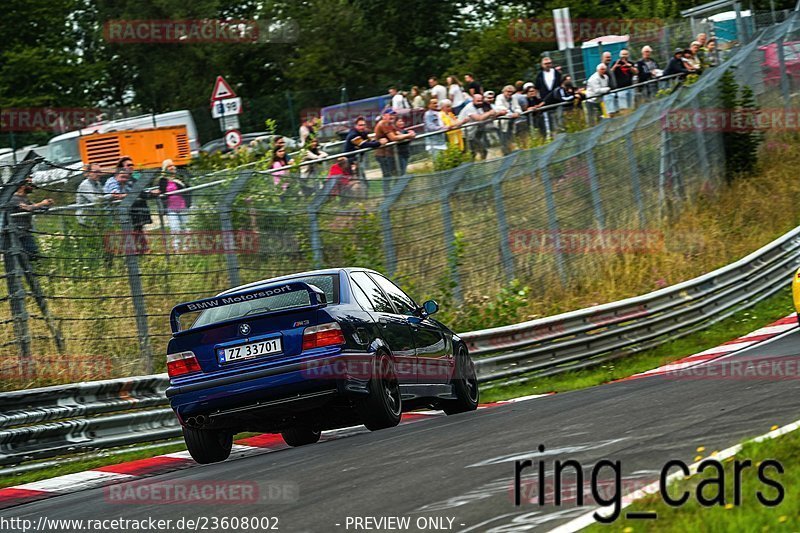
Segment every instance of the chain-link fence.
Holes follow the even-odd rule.
[[[0,191],[4,291],[0,292],[1,385],[12,389],[34,382],[61,382],[149,373],[163,369],[171,307],[180,301],[196,299],[242,283],[320,267],[359,265],[388,272],[418,298],[433,296],[457,301],[495,293],[512,280],[520,280],[537,291],[599,272],[607,255],[590,252],[597,242],[625,254],[624,240],[638,234],[632,252],[642,251],[641,242],[654,223],[679,212],[683,203],[720,183],[726,167],[722,131],[695,126],[687,130],[665,127],[665,112],[714,110],[720,107],[720,76],[731,69],[739,83],[752,88],[761,107],[790,110],[795,103],[794,58],[784,54],[784,45],[800,39],[800,23],[794,18],[765,30],[723,64],[703,74],[696,83],[645,104],[629,114],[576,133],[560,135],[546,144],[482,162],[466,163],[444,171],[409,174],[389,179],[327,178],[330,161],[300,169],[263,170],[256,166],[208,174],[179,173],[167,180],[160,172],[136,171],[129,183],[102,184],[104,175],[86,186],[86,174],[75,172],[64,182],[44,184],[29,194],[21,188],[35,161],[17,165]],[[97,195],[95,204],[74,206],[77,186],[84,194]],[[764,60],[770,48],[778,49],[776,66]],[[52,197],[53,206],[36,203]]]

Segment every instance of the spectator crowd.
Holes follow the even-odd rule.
[[[344,138],[342,155],[334,158],[324,151],[317,136],[320,123],[309,118],[300,125],[299,134],[303,148],[291,157],[283,137],[275,136],[267,158],[270,182],[281,198],[291,186],[306,196],[316,194],[322,182],[328,195],[362,199],[367,193],[367,180],[363,169],[365,152],[372,151],[383,177],[385,193],[392,179],[407,174],[412,144],[420,129],[424,136],[424,148],[435,160],[445,151],[463,152],[474,160],[488,159],[490,147],[497,146],[503,154],[569,129],[571,124],[582,121],[588,125],[629,112],[638,100],[647,101],[657,96],[661,79],[682,78],[719,65],[719,52],[714,39],[701,32],[688,48],[676,48],[664,69],[654,60],[651,46],[643,46],[636,61],[627,49],[622,49],[615,60],[608,51],[602,53],[600,62],[582,87],[549,57],[542,57],[539,70],[532,81],[519,80],[495,90],[487,89],[473,73],[465,73],[463,82],[457,75],[447,75],[442,82],[435,76],[429,77],[427,91],[414,86],[404,93],[394,86],[388,88],[389,102],[376,121],[366,116],[356,117]],[[181,249],[180,235],[188,230],[188,211],[191,205],[191,195],[172,160],[164,160],[158,180],[138,194],[130,204],[130,227],[135,253],[148,253],[149,246],[144,227],[153,222],[148,202],[156,200],[163,227],[169,226],[174,251]],[[75,198],[77,223],[91,231],[107,213],[108,202],[119,203],[133,193],[133,184],[140,176],[131,157],[122,157],[111,174],[103,172],[98,164],[87,164]],[[22,249],[33,261],[40,255],[39,248],[33,236],[31,214],[48,209],[55,203],[49,198],[36,203],[28,198],[34,187],[28,179],[19,188],[11,202]],[[414,110],[421,114],[421,124],[410,125]]]

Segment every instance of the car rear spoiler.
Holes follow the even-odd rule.
[[[181,303],[173,307],[170,314],[170,325],[173,333],[180,332],[180,316],[187,313],[200,311],[246,301],[250,301],[277,295],[300,291],[304,291],[308,293],[311,307],[322,307],[328,304],[324,291],[317,287],[304,282],[282,282],[256,288],[245,291],[228,293],[213,297]]]

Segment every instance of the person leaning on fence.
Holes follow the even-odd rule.
[[[102,172],[99,164],[95,163],[91,163],[84,166],[84,178],[77,189],[75,203],[79,206],[76,212],[77,220],[80,225],[85,227],[96,226],[98,222],[100,210],[95,206],[102,203],[103,199],[103,187],[100,181]]]
[[[423,117],[424,127],[424,133],[432,133],[441,131],[446,128],[442,123],[438,100],[432,98]],[[439,153],[447,148],[446,140],[444,134],[438,134],[436,135],[430,135],[425,137],[426,149],[430,153],[433,160],[435,160]]]
[[[172,239],[173,249],[178,252],[181,242],[181,235],[188,230],[188,209],[190,205],[190,197],[188,192],[181,193],[180,191],[188,187],[177,175],[177,168],[170,158],[162,162],[162,175],[158,183],[159,191],[162,196],[162,204],[166,213]]]
[[[405,176],[410,156],[410,142],[402,142],[396,146],[399,167],[398,170],[398,176]],[[397,129],[397,133],[401,135],[406,135],[410,132],[406,128],[405,120],[402,116],[398,116],[395,121],[395,125]]]
[[[348,133],[345,139],[344,152],[351,155],[347,156],[350,161],[353,162],[361,159],[360,154],[349,154],[351,152],[368,148],[376,148],[386,143],[386,139],[378,140],[370,140],[369,134],[367,128],[367,122],[365,117],[360,116],[355,119],[353,127]]]
[[[375,127],[375,136],[376,140],[380,141],[385,138],[388,142],[394,142],[413,139],[415,136],[415,132],[411,131],[404,133],[399,132],[395,123],[397,116],[396,110],[388,107],[383,110],[381,119]],[[391,147],[381,146],[375,150],[375,156],[380,166],[384,178],[396,176],[399,169],[396,168],[395,159],[395,151],[398,147]]]
[[[551,101],[555,104],[561,104],[557,110],[560,117],[559,119],[560,129],[563,131],[565,127],[562,117],[573,116],[576,109],[580,109],[584,95],[583,93],[575,88],[572,79],[571,75],[564,75],[561,86],[551,93]]]
[[[652,48],[647,45],[641,48],[642,57],[636,63],[636,67],[638,71],[638,79],[639,83],[652,82],[640,87],[641,94],[646,98],[650,98],[656,94],[659,85],[653,81],[661,75],[658,65],[652,57]]]
[[[320,169],[320,163],[312,163],[305,166],[301,167],[301,189],[304,195],[309,195],[318,189],[318,180]],[[307,142],[302,153],[302,163],[311,162],[326,158],[328,154],[319,148],[319,140],[312,136]]]
[[[678,74],[682,74],[681,79],[682,79],[690,72],[684,60],[684,49],[678,48],[674,50],[673,56],[670,60],[663,74],[665,76],[670,76]]]
[[[145,225],[153,223],[147,203],[147,196],[160,195],[158,191],[151,193],[143,191],[130,206],[130,217],[135,254],[145,254],[149,252],[149,245],[144,230]],[[117,161],[115,175],[107,180],[103,190],[107,197],[113,200],[123,200],[133,189],[134,170],[135,166],[131,157],[124,156]]]
[[[514,97],[515,91],[515,87],[511,85],[506,85],[503,89],[500,95],[498,95],[495,106],[497,110],[506,110],[505,117],[499,120],[499,131],[501,144],[501,148],[503,155],[508,155],[511,151],[511,146],[515,130],[515,123],[523,111],[518,102]]]
[[[465,122],[454,115],[452,103],[449,99],[445,98],[439,102],[441,110],[439,114],[441,122],[446,131],[447,143],[449,147],[454,147],[461,151],[465,150],[465,144],[463,131],[459,127]]]
[[[54,199],[48,198],[35,203],[27,196],[34,190],[33,182],[31,177],[27,177],[25,181],[21,184],[10,200],[11,214],[16,216],[10,216],[11,223],[16,227],[16,233],[23,251],[31,261],[39,260],[39,247],[33,235],[33,213],[45,211],[54,204]]]
[[[471,102],[464,108],[459,116],[459,121],[462,123],[474,122],[478,125],[465,127],[466,133],[467,143],[475,158],[487,159],[488,151],[487,127],[490,120],[506,114],[505,110],[500,111],[493,109],[491,105],[487,104],[484,100],[485,95],[491,91],[487,91],[484,95],[476,94]]]
[[[605,63],[600,63],[596,68],[596,72],[590,76],[587,82],[586,97],[587,95],[587,111],[589,115],[589,124],[596,124],[604,114],[603,110],[604,96],[611,90],[609,86],[609,78],[607,74],[607,67]]]

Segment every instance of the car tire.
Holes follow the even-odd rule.
[[[321,432],[322,431],[303,426],[298,426],[287,429],[281,432],[281,434],[286,444],[292,447],[296,447],[315,443],[319,441],[321,436]]]
[[[233,441],[233,433],[226,431],[203,429],[197,429],[183,426],[183,434],[185,443],[190,454],[195,461],[200,464],[209,464],[223,461],[228,458],[231,452]]]
[[[393,427],[399,424],[402,411],[402,402],[399,384],[396,374],[393,361],[386,353],[378,353],[375,358],[374,369],[369,385],[370,390],[367,397],[359,401],[357,407],[362,423],[371,431]]]
[[[456,400],[448,400],[442,403],[442,409],[448,415],[456,414],[471,411],[477,409],[480,395],[474,363],[471,359],[465,347],[462,344],[458,349],[456,357],[456,365],[454,375],[452,380],[453,390]]]

